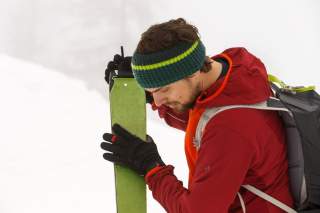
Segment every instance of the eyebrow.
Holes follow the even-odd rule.
[[[157,89],[156,89],[150,93],[154,93],[157,92],[161,90],[167,90],[169,88],[167,87],[161,87]]]
[[[160,91],[162,88],[159,88],[151,92],[152,93]]]

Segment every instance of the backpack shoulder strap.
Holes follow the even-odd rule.
[[[193,143],[197,150],[199,150],[201,145],[201,139],[206,126],[209,121],[215,116],[219,113],[229,109],[242,108],[247,108],[264,110],[283,111],[288,112],[292,117],[292,113],[286,108],[284,106],[279,99],[272,97],[271,97],[266,101],[250,105],[233,105],[206,109],[205,111],[200,118],[197,127],[194,140]]]

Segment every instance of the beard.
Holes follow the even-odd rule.
[[[181,103],[176,101],[172,102],[169,104],[167,104],[169,107],[173,109],[173,111],[177,112],[178,113],[182,113],[194,108],[195,105],[198,97],[201,93],[201,88],[199,84],[194,90],[191,90],[190,95],[189,101],[185,103]]]

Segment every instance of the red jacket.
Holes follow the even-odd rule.
[[[277,112],[252,109],[233,109],[222,112],[209,121],[203,134],[200,151],[192,150],[188,141],[192,135],[192,125],[196,126],[195,111],[202,111],[206,108],[237,104],[252,104],[266,100],[273,94],[268,83],[266,70],[262,62],[243,48],[231,48],[211,58],[221,57],[228,59],[230,66],[228,73],[225,77],[218,80],[198,97],[195,107],[187,113],[181,114],[176,113],[166,106],[161,106],[158,110],[161,117],[171,126],[186,131],[186,154],[190,171],[188,190],[183,186],[173,173],[174,166],[169,165],[159,170],[154,174],[145,179],[155,199],[170,213],[207,213],[242,212],[237,194],[238,190],[243,197],[248,213],[274,213],[283,211],[244,189],[239,187],[244,184],[250,184],[292,207],[293,203],[289,190],[287,161],[286,156],[285,131]]]

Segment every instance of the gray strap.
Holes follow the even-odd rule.
[[[297,211],[296,211],[285,204],[274,198],[260,190],[250,185],[243,185],[241,186],[254,194],[267,201],[278,207],[286,212],[291,213],[297,213]]]
[[[233,105],[220,107],[207,109],[202,115],[198,123],[195,136],[193,143],[197,150],[199,150],[201,145],[201,139],[206,126],[209,121],[215,116],[219,113],[229,109],[242,108],[247,108],[263,110],[282,111],[288,112],[292,117],[292,113],[286,108],[282,107],[272,107],[267,105],[268,101],[264,101],[259,103],[250,105]],[[273,97],[270,97],[270,99],[277,100],[279,100]]]
[[[244,201],[240,193],[238,191],[237,194],[239,198],[240,203],[242,208],[243,213],[246,213],[246,209]]]

